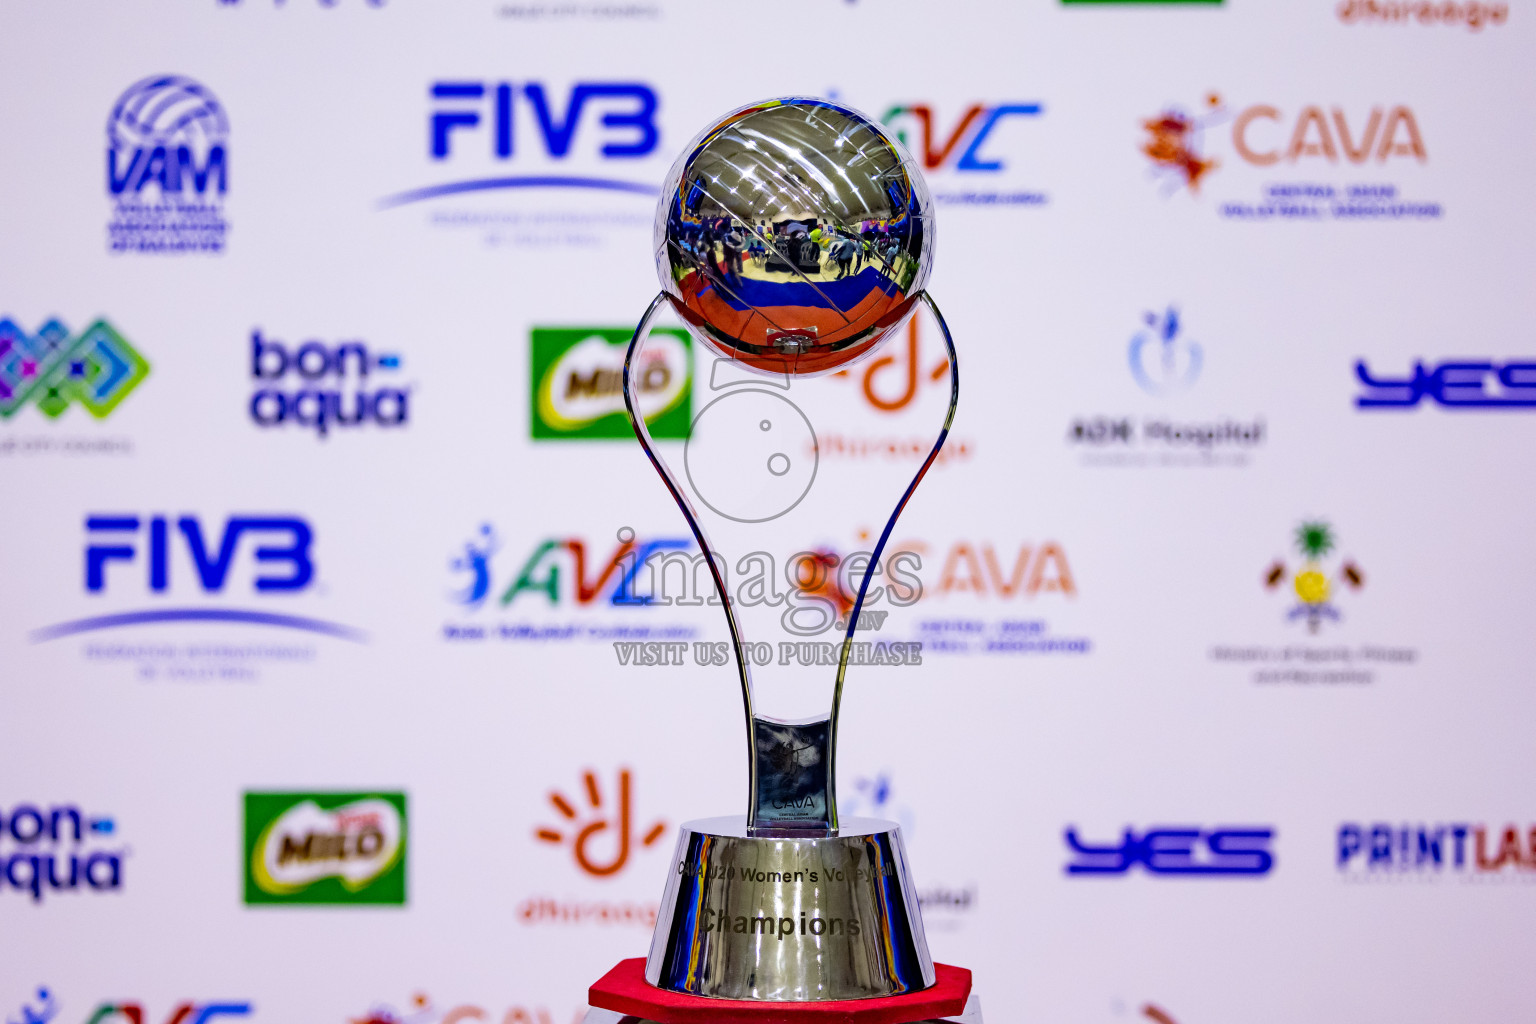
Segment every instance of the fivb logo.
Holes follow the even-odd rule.
[[[228,118],[220,102],[205,86],[183,75],[156,75],[138,81],[120,96],[108,119],[106,161],[108,195],[116,204],[109,228],[110,252],[222,252],[228,227],[221,210],[229,179]]]
[[[0,320],[0,418],[8,418],[30,401],[49,418],[57,418],[73,403],[78,403],[98,419],[105,418],[149,374],[150,364],[106,320],[97,320],[76,336],[58,320],[51,319],[32,335],[10,319]]]
[[[543,83],[472,80],[439,80],[430,84],[427,148],[431,161],[442,162],[480,155],[502,163],[529,156],[558,164],[573,157],[623,161],[647,157],[656,152],[661,137],[657,123],[658,97],[652,86],[637,82],[575,82],[562,102],[557,90]],[[466,192],[519,188],[580,188],[633,192],[654,197],[655,185],[596,177],[562,174],[506,176],[452,182],[399,193],[380,200],[381,208]]]
[[[84,589],[88,595],[103,596],[117,588],[138,569],[151,595],[186,592],[188,580],[206,596],[222,595],[229,587],[236,562],[249,566],[241,576],[258,596],[294,595],[310,589],[316,573],[311,550],[315,533],[304,519],[290,515],[237,515],[228,517],[220,528],[213,528],[201,517],[113,513],[88,515],[85,520]],[[366,636],[352,627],[295,615],[206,605],[180,608],[152,607],[65,622],[35,630],[31,637],[36,643],[94,630],[166,622],[229,622],[294,629],[362,641]],[[172,558],[173,549],[184,553],[185,560]]]

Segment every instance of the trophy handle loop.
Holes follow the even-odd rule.
[[[638,323],[624,359],[622,375],[622,389],[626,412],[642,448],[661,477],[688,524],[708,565],[711,578],[722,603],[735,655],[744,706],[748,747],[749,824],[754,824],[757,807],[757,768],[754,741],[754,715],[748,661],[742,649],[740,633],[725,581],[721,575],[714,551],[690,502],[653,448],[654,443],[639,409],[639,401],[635,389],[639,379],[631,372],[633,362],[648,333],[651,321],[669,298],[664,291],[657,294]]]
[[[942,334],[949,362],[951,387],[949,403],[944,423],[932,448],[893,510],[871,554],[870,565],[878,564],[897,521],[914,492],[936,459],[950,432],[958,403],[959,391],[958,359],[950,331],[944,318],[930,294],[925,289],[917,296],[930,310]],[[828,813],[832,830],[839,828],[835,796],[835,764],[840,703],[854,635],[872,574],[866,572],[847,622],[847,630],[840,654],[832,705],[828,743]]]

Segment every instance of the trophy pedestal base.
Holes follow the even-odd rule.
[[[657,1024],[910,1024],[939,1020],[970,1024],[981,1024],[980,1002],[971,992],[971,972],[965,969],[935,963],[936,982],[927,989],[895,996],[844,1000],[789,1001],[717,999],[660,989],[645,982],[643,957],[622,961],[589,989],[590,1007],[583,1024],[630,1024],[647,1021]]]

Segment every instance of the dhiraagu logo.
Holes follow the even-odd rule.
[[[633,433],[626,417],[622,383],[623,361],[633,333],[631,328],[559,328],[535,327],[531,335],[531,435],[533,439],[633,439]],[[692,353],[688,333],[680,328],[655,328],[634,371],[638,378],[642,413],[654,439],[687,439],[691,424]]]
[[[247,792],[244,796],[245,904],[347,904],[404,905],[406,901],[406,798],[403,792],[355,793]]]

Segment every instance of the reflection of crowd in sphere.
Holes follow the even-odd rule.
[[[895,267],[903,242],[882,223],[871,221],[855,227],[813,219],[762,222],[746,227],[728,216],[705,218],[682,234],[681,246],[699,272],[709,280],[728,285],[740,281],[746,259],[759,271],[813,276],[822,280],[838,280],[859,274],[866,266],[882,268],[886,276],[896,278]]]

